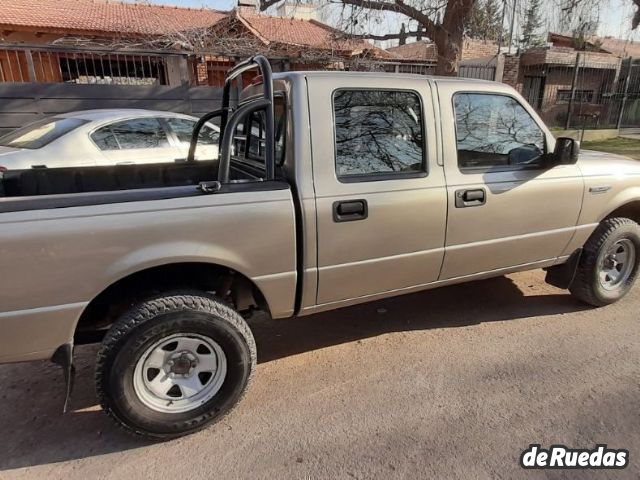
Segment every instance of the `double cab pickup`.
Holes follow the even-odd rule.
[[[250,327],[252,313],[261,310],[275,319],[302,316],[392,296],[530,269],[546,268],[548,282],[565,289],[589,305],[603,306],[621,299],[634,284],[640,259],[640,163],[617,155],[584,151],[570,138],[555,138],[527,102],[510,86],[486,81],[393,74],[346,72],[290,72],[273,74],[266,59],[258,55],[237,65],[226,78],[221,108],[202,117],[195,127],[189,157],[184,161],[104,166],[39,168],[3,171],[0,189],[0,363],[50,359],[62,365],[70,393],[74,345],[101,341],[96,362],[96,391],[103,409],[127,431],[154,438],[169,438],[191,433],[220,418],[241,400],[256,367],[256,346]],[[194,161],[199,132],[209,121],[220,126],[219,156],[216,160]],[[232,104],[238,81],[255,69],[259,73]]]

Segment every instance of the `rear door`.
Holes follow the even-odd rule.
[[[441,279],[447,279],[512,267],[530,266],[551,261],[561,255],[574,233],[583,197],[583,180],[577,165],[547,165],[544,160],[544,152],[553,148],[554,141],[530,106],[510,89],[496,85],[496,91],[487,91],[486,84],[463,84],[459,82],[440,82],[438,88],[441,105],[445,169],[448,187],[449,211],[447,229],[447,246]]]
[[[150,117],[141,117],[116,122],[100,127],[91,134],[91,138],[94,143],[101,151],[103,159],[100,164],[107,165],[175,162],[180,156],[180,151],[170,141],[166,131],[158,118]]]
[[[429,82],[404,79],[390,87],[388,77],[358,76],[312,75],[308,80],[313,160],[313,172],[316,194],[318,240],[318,304],[337,302],[413,287],[437,280],[442,262],[446,216],[446,192],[443,171],[437,164],[433,107]],[[345,89],[346,78],[353,85]]]

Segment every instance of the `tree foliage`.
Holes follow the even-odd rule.
[[[542,44],[544,40],[540,33],[540,29],[542,25],[541,14],[541,0],[529,0],[525,12],[524,24],[520,41],[520,47],[524,49],[530,48]]]
[[[476,39],[498,41],[503,33],[502,19],[502,7],[498,0],[478,0],[474,5],[471,15],[466,27],[465,32],[468,37]]]

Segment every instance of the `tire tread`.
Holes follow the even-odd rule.
[[[138,430],[119,417],[112,407],[108,389],[107,366],[111,359],[117,354],[119,346],[131,332],[139,326],[161,314],[179,311],[198,311],[212,314],[231,324],[241,335],[248,345],[251,358],[251,369],[244,390],[234,405],[215,421],[218,421],[235,409],[244,396],[250,385],[254,374],[257,357],[257,351],[255,341],[247,323],[237,312],[214,297],[203,292],[195,291],[182,291],[162,295],[145,300],[132,308],[114,323],[105,337],[101,347],[97,354],[95,377],[96,392],[99,403],[106,414],[115,421],[118,426],[128,433],[138,437],[144,437],[158,439],[166,439],[173,438],[198,431],[209,425],[212,419],[219,412],[213,411],[206,412],[193,419],[174,422],[173,427],[183,433],[171,434],[152,434]]]

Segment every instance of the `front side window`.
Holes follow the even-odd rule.
[[[420,98],[416,93],[404,91],[356,90],[340,90],[334,93],[334,106],[336,170],[339,178],[344,179],[375,175],[384,178],[404,173],[419,173],[424,171],[423,130]]]
[[[0,137],[0,146],[17,148],[34,149],[39,149],[84,124],[89,122],[86,120],[75,118],[58,118],[54,117],[37,121]]]
[[[186,146],[190,145],[192,133],[195,126],[196,122],[188,119],[178,118],[166,118],[167,123],[176,136],[181,145]],[[219,137],[218,130],[209,124],[205,124],[201,130],[199,136],[198,145],[218,145]]]
[[[98,147],[102,150],[118,150],[156,148],[165,148],[169,147],[169,143],[166,134],[157,118],[138,118],[111,124],[103,127],[94,132],[91,137]]]
[[[461,93],[454,96],[458,164],[461,171],[484,169],[538,168],[543,165],[545,148],[545,137],[543,132],[522,105],[514,98],[504,95]]]

